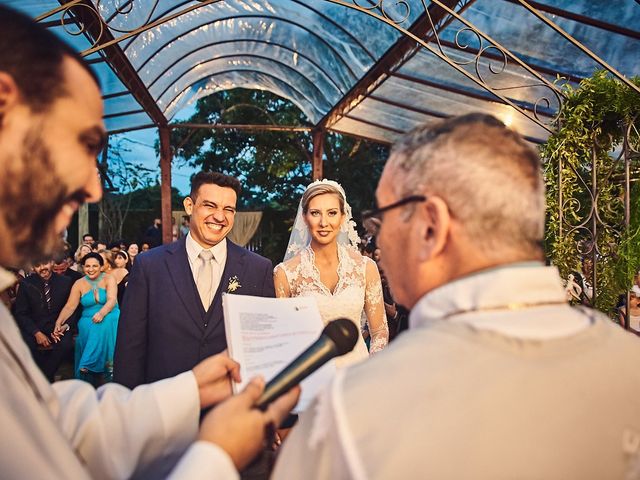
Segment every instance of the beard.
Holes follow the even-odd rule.
[[[55,219],[64,204],[73,196],[66,191],[64,179],[57,176],[55,166],[52,161],[50,151],[41,139],[41,125],[37,122],[25,135],[19,153],[13,155],[5,151],[2,168],[5,173],[0,181],[0,226],[4,237],[13,244],[12,253],[13,260],[9,266],[21,268],[29,264],[50,259],[62,250],[63,242],[61,235],[55,228]]]

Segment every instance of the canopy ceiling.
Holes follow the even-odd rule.
[[[158,0],[62,1],[36,0],[0,0],[36,18],[84,52],[100,77],[105,98],[105,123],[111,133],[171,123],[180,110],[209,93],[240,87],[268,90],[297,104],[313,126],[389,143],[419,123],[472,111],[483,111],[497,115],[532,141],[541,142],[549,135],[550,124],[560,104],[553,82],[560,76],[575,83],[603,66],[544,22],[551,21],[623,76],[640,75],[640,4],[630,0],[583,0],[542,0],[527,3],[519,0],[432,1],[360,0],[210,0],[200,1]],[[407,32],[424,41],[418,47]],[[544,16],[538,17],[527,6]]]

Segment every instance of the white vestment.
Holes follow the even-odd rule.
[[[446,284],[428,293],[415,305],[410,317],[410,330],[400,335],[388,348],[368,361],[340,370],[331,386],[319,396],[286,439],[271,479],[407,479],[411,478],[460,479],[619,479],[640,478],[640,420],[636,401],[640,396],[640,378],[636,372],[640,361],[640,345],[636,336],[624,331],[599,312],[569,307],[557,269],[534,263],[510,265],[479,272]]]
[[[200,410],[197,384],[192,372],[186,372],[173,378],[141,386],[132,391],[118,384],[107,384],[96,390],[88,383],[77,380],[49,383],[35,364],[9,311],[0,304],[0,448],[0,477],[10,479],[66,478],[76,480],[87,478],[103,479],[154,478],[167,474],[196,437]],[[197,441],[189,449],[173,472],[174,478],[210,478],[237,479],[237,473],[227,454],[214,445]],[[0,292],[15,280],[10,273],[0,268]]]

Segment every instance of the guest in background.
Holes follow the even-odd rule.
[[[162,241],[161,218],[155,218],[153,223],[146,231],[144,237],[144,241],[149,244],[151,248],[153,248],[162,245]]]
[[[74,283],[67,302],[57,318],[53,335],[54,340],[61,341],[64,337],[65,330],[64,325],[78,306],[82,304],[82,312],[78,324],[78,334],[75,347],[75,371],[76,377],[98,386],[111,380],[113,369],[113,357],[119,316],[120,312],[117,302],[117,287],[114,277],[101,271],[105,261],[100,254],[93,252],[86,255],[82,260],[83,266],[86,276]]]
[[[74,264],[71,268],[74,270],[78,271],[83,274],[81,261],[86,255],[92,251],[91,246],[85,243],[84,243],[79,246],[74,255]]]
[[[74,282],[69,277],[53,272],[54,261],[48,261],[36,265],[32,274],[23,279],[16,300],[14,314],[24,339],[31,351],[32,355],[38,366],[49,381],[53,382],[55,373],[66,356],[70,354],[73,344],[71,335],[66,336],[55,344],[51,336],[54,329],[56,320],[68,299]],[[78,312],[74,309],[71,313],[70,324],[75,324]]]
[[[53,269],[54,273],[68,277],[72,280],[72,283],[79,279],[83,277],[82,273],[72,269],[71,267],[73,264],[73,258],[66,254],[62,253],[55,256],[53,260]]]
[[[638,335],[640,335],[640,288],[638,285],[634,285],[629,292],[629,330]],[[622,326],[625,327],[626,308],[623,304],[618,310],[619,321]]]
[[[119,241],[114,241],[116,242],[112,242],[108,243],[107,248],[109,250],[114,254],[119,251],[121,250]]]
[[[107,244],[103,242],[98,240],[99,241],[95,241],[91,246],[93,252],[99,252],[107,249]]]
[[[102,266],[102,270],[104,273],[111,274],[113,269],[117,267],[114,259],[114,255],[112,251],[107,249],[103,249],[96,252],[104,259],[104,265]]]
[[[139,252],[139,248],[138,244],[134,242],[135,243],[130,243],[127,249],[127,253],[129,257],[129,262],[132,267],[136,259],[135,258]]]
[[[149,250],[150,248],[150,244],[145,242],[141,244],[141,252],[145,252]],[[131,263],[133,263],[132,261]]]
[[[110,273],[115,279],[117,283],[118,295],[117,293],[118,305],[121,306],[128,280],[129,270],[128,272],[129,261],[128,254],[124,251],[119,251],[115,253],[114,258],[115,268]]]
[[[94,238],[92,234],[88,233],[85,233],[82,237],[82,244],[91,246],[94,242]]]
[[[176,223],[175,217],[172,217],[172,241],[176,241],[178,239],[179,235],[179,228],[177,224]]]
[[[189,232],[189,216],[183,214],[182,218],[182,222],[179,228],[179,237],[182,238],[186,237]]]

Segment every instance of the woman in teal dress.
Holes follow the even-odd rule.
[[[53,336],[62,335],[68,328],[65,323],[80,303],[82,307],[82,313],[78,323],[78,334],[75,345],[75,377],[97,385],[111,380],[113,371],[113,360],[119,315],[120,311],[117,302],[117,285],[115,279],[110,275],[103,272],[104,260],[99,254],[93,252],[86,255],[81,261],[86,275],[74,283],[68,300],[57,320]]]

